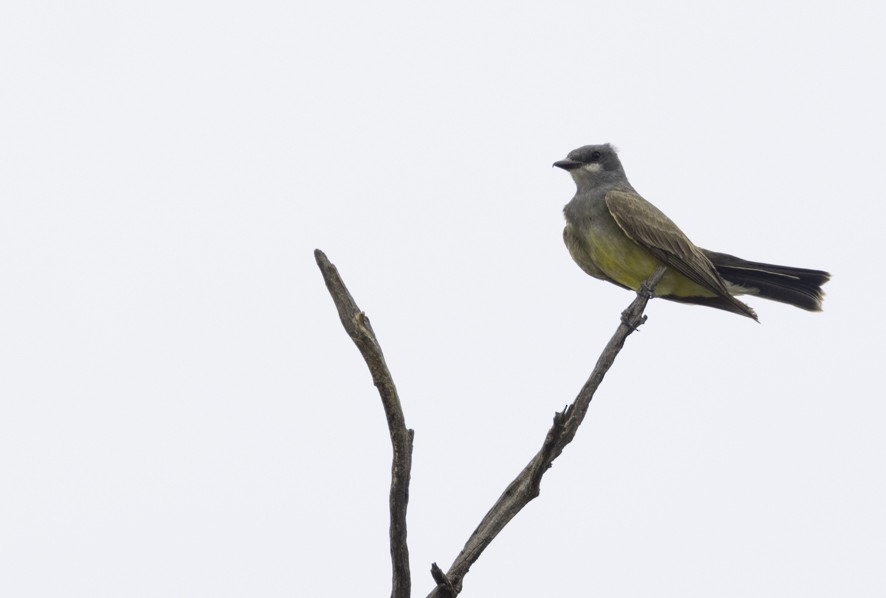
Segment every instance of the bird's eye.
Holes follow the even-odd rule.
[[[601,156],[601,152],[597,151],[593,151],[590,156],[591,160],[595,161],[599,160]]]

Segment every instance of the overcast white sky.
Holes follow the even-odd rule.
[[[342,329],[313,260],[313,248],[325,250],[375,325],[416,435],[408,529],[416,597],[431,590],[430,562],[447,568],[492,502],[540,446],[554,412],[573,400],[633,295],[582,274],[562,246],[562,207],[575,191],[569,176],[550,165],[578,145],[616,143],[632,184],[702,246],[756,260],[827,269],[834,274],[821,315],[751,298],[762,323],[715,310],[657,301],[605,380],[577,437],[544,479],[542,493],[490,547],[466,578],[464,596],[881,596],[886,590],[886,499],[883,379],[884,214],[886,5],[881,2],[582,2],[469,2],[3,2],[0,17],[0,595],[14,597],[194,597],[388,595],[387,496],[391,453],[383,413],[364,363]]]

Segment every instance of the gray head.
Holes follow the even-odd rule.
[[[566,159],[554,163],[553,165],[568,171],[574,180],[579,190],[604,183],[619,182],[627,183],[627,179],[616,150],[612,145],[607,143],[600,145],[589,145],[581,147],[570,152]]]

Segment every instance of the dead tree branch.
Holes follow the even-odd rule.
[[[437,585],[427,598],[454,598],[461,590],[464,577],[483,551],[512,518],[540,493],[541,478],[568,443],[572,441],[586,413],[593,396],[630,334],[645,322],[644,310],[652,292],[666,270],[663,266],[658,268],[642,286],[637,297],[623,313],[621,323],[599,358],[589,378],[582,388],[574,402],[563,411],[555,414],[553,423],[540,450],[514,480],[509,485],[472,534],[448,571],[444,574],[436,564],[432,564],[432,575]]]
[[[628,336],[647,320],[643,312],[665,270],[662,265],[644,282],[630,306],[622,313],[620,325],[600,356],[590,376],[571,405],[557,414],[540,450],[505,490],[474,531],[449,569],[445,574],[434,562],[431,571],[436,586],[427,598],[454,598],[461,592],[464,577],[488,545],[517,513],[540,493],[541,478],[574,437],[587,412],[591,400]],[[393,448],[392,479],[390,495],[390,537],[393,577],[391,598],[407,598],[410,594],[410,574],[405,521],[411,465],[413,431],[407,428],[395,386],[368,318],[360,311],[336,270],[321,250],[315,250],[315,258],[338,311],[342,324],[364,357],[381,396],[388,423]]]
[[[390,516],[390,548],[392,564],[392,598],[409,598],[411,591],[411,582],[407,536],[406,517],[414,432],[406,427],[405,420],[395,385],[374,332],[368,318],[358,307],[335,268],[319,248],[315,253],[315,258],[330,294],[338,311],[343,326],[361,353],[370,371],[374,384],[379,391],[387,420],[393,451],[389,500]]]

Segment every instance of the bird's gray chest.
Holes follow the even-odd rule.
[[[563,233],[564,241],[571,256],[586,274],[605,280],[611,280],[597,265],[592,255],[593,245],[592,238],[598,235],[606,236],[607,229],[616,225],[602,197],[597,197],[590,194],[574,197],[564,209],[564,213],[567,223]]]

